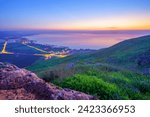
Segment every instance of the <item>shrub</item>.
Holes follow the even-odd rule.
[[[108,83],[94,76],[88,76],[83,74],[81,75],[82,74],[78,74],[74,76],[63,80],[62,82],[55,81],[55,85],[56,84],[64,88],[69,88],[80,91],[93,95],[97,96],[100,99],[119,99],[118,88],[113,84]]]

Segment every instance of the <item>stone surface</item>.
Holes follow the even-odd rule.
[[[46,82],[39,78],[33,73],[24,69],[21,69],[15,66],[16,65],[1,63],[0,61],[0,99],[3,100],[1,99],[8,100],[6,99],[15,100],[19,99],[28,100],[84,100],[95,99],[94,97],[81,92],[76,91],[69,89],[62,89],[50,83],[46,83]]]

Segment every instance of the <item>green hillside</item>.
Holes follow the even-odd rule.
[[[126,40],[115,45],[111,47],[101,50],[100,50],[96,52],[91,55],[94,62],[99,62],[111,64],[115,65],[129,68],[146,67],[150,67],[146,65],[148,64],[150,65],[150,61],[148,57],[150,54],[150,36],[144,36],[142,37]],[[145,59],[147,59],[147,62],[146,60],[144,64],[144,60],[143,61],[141,60],[145,55]],[[140,64],[140,62],[143,63],[143,64]]]
[[[69,88],[87,93],[95,96],[100,99],[150,99],[150,75],[143,74],[145,70],[150,68],[150,36],[141,37],[132,39],[121,42],[111,47],[104,49],[99,50],[95,52],[83,54],[75,54],[62,59],[54,58],[50,60],[37,63],[27,68],[32,71],[33,71],[47,82],[52,82],[57,85],[64,88]]]
[[[92,64],[99,65],[97,64],[104,65],[108,65],[115,66],[119,68],[124,68],[128,69],[139,70],[150,67],[150,56],[149,58],[150,52],[150,36],[145,36],[141,37],[132,39],[126,40],[106,49],[102,49],[92,53],[84,54],[82,52],[82,56],[81,54],[72,55],[62,59],[51,59],[47,61],[44,61],[40,63],[35,64],[27,68],[30,70],[36,72],[43,71],[55,66],[62,64],[72,63],[72,62],[76,64],[89,64],[94,65]]]

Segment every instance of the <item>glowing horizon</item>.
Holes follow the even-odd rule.
[[[66,0],[43,0],[12,0],[0,0],[0,29],[3,30],[7,30],[12,29],[10,30],[25,29],[34,29],[57,30],[150,30],[150,1],[148,0],[118,0],[120,1],[112,0],[76,0],[70,0],[72,1]]]

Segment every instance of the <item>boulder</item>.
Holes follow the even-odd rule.
[[[38,77],[33,73],[25,69],[21,69],[15,66],[15,65],[3,63],[0,62],[0,99],[6,100],[10,99],[11,100],[49,100],[87,100],[96,99],[93,96],[80,92],[69,89],[63,89],[52,84],[53,83],[48,83]]]

